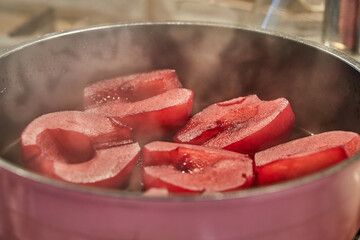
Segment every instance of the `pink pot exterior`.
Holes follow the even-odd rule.
[[[200,239],[209,240],[213,239],[272,240],[351,240],[358,230],[360,218],[360,162],[358,161],[332,175],[286,190],[244,197],[215,200],[186,201],[182,200],[128,198],[119,196],[111,196],[73,190],[49,185],[25,178],[4,169],[0,169],[0,214],[0,233],[1,239],[39,240],[43,239],[60,240],[76,240],[155,239],[159,240],[164,239],[180,240],[187,239]]]

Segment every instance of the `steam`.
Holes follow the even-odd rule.
[[[296,116],[296,125],[314,133],[322,131],[339,129],[360,132],[360,94],[360,88],[357,70],[350,67],[342,61],[317,49],[281,38],[249,31],[230,28],[175,24],[165,25],[130,26],[118,28],[112,28],[81,32],[51,39],[31,45],[0,59],[0,129],[1,133],[0,140],[1,149],[17,139],[26,124],[43,113],[71,109],[82,109],[82,90],[89,83],[112,77],[157,69],[172,68],[176,70],[184,87],[194,90],[195,94],[194,105],[194,114],[211,104],[237,97],[256,93],[263,101],[283,97],[289,100]],[[13,157],[8,158],[15,161]]]

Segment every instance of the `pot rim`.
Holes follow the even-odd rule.
[[[273,193],[287,190],[298,187],[323,179],[339,172],[356,161],[360,161],[360,152],[354,156],[334,166],[303,177],[271,185],[239,190],[226,193],[217,193],[201,195],[183,195],[179,194],[170,196],[145,196],[140,192],[129,192],[112,189],[106,189],[76,185],[58,180],[49,178],[22,168],[0,156],[0,168],[18,176],[37,183],[43,184],[63,190],[72,191],[84,194],[94,195],[102,197],[120,198],[141,201],[161,201],[166,202],[181,201],[183,202],[196,201],[222,200],[244,198]],[[154,22],[139,22],[119,23],[93,26],[61,32],[56,32],[32,39],[0,51],[0,58],[3,58],[22,49],[37,43],[64,36],[85,32],[114,28],[149,26],[162,26],[166,25],[171,26],[197,26],[234,29],[258,33],[299,43],[326,53],[344,62],[351,67],[360,73],[360,63],[346,54],[316,42],[272,30],[267,30],[236,24],[238,25],[231,24],[202,22],[196,21],[156,21]]]

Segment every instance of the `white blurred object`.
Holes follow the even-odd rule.
[[[254,7],[250,21],[250,25],[257,27],[279,31],[289,34],[307,38],[317,41],[320,40],[321,27],[323,18],[324,0],[255,0]]]

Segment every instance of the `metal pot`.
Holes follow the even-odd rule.
[[[38,240],[43,239],[59,240],[171,239],[302,240],[351,240],[360,227],[360,154],[333,167],[302,178],[270,186],[254,188],[225,194],[158,197],[144,196],[140,193],[83,187],[53,180],[23,169],[19,161],[18,139],[24,127],[34,118],[44,113],[67,109],[81,109],[82,88],[88,83],[110,77],[161,68],[172,68],[176,70],[184,86],[195,91],[194,113],[212,103],[240,96],[256,93],[261,99],[288,98],[296,115],[296,129],[315,133],[332,130],[346,130],[360,132],[360,64],[346,56],[317,44],[271,32],[234,26],[197,23],[140,23],[96,27],[46,36],[11,49],[0,56],[0,239]]]

